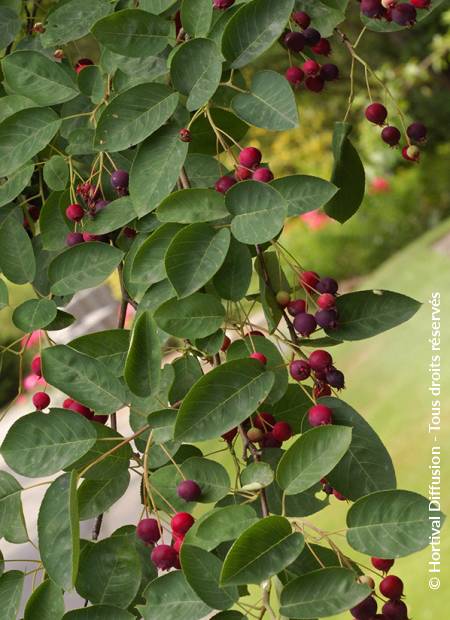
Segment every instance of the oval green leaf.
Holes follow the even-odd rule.
[[[273,180],[271,184],[283,197],[288,202],[288,216],[294,216],[313,211],[322,207],[334,196],[338,189],[334,184],[317,177],[306,175],[292,175]]]
[[[148,396],[157,389],[160,380],[161,358],[160,340],[156,324],[150,312],[144,310],[136,320],[133,329],[131,337],[130,345],[125,364],[124,374],[125,380],[128,386],[133,393],[141,397]]]
[[[24,620],[61,620],[64,614],[64,599],[62,591],[53,581],[47,579],[36,588],[28,600],[24,613]]]
[[[0,185],[0,207],[6,205],[16,198],[24,189],[28,185],[34,170],[34,164],[30,163],[25,165],[21,168],[2,181]]]
[[[192,296],[181,299],[171,299],[159,306],[154,315],[156,322],[160,328],[171,335],[183,338],[194,339],[207,336],[215,332],[222,324],[225,317],[225,310],[219,300],[213,295],[201,293],[194,293]]]
[[[10,205],[0,210],[0,268],[6,278],[17,284],[23,284],[34,281],[36,271],[36,262],[31,241],[23,227],[22,212],[20,208]]]
[[[173,222],[186,224],[191,223],[207,222],[222,219],[229,215],[222,195],[214,190],[198,188],[188,189],[180,190],[169,195],[159,206],[157,210],[157,216],[160,221],[165,222]]]
[[[21,330],[27,333],[43,328],[50,324],[55,319],[57,312],[57,307],[54,301],[46,299],[31,299],[24,302],[14,310],[12,317],[13,323]]]
[[[22,487],[12,475],[5,471],[0,471],[0,537],[12,543],[19,544],[29,541],[22,507],[21,496]]]

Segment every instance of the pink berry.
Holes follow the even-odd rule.
[[[153,563],[158,569],[163,570],[168,570],[177,566],[178,555],[174,548],[166,544],[162,544],[157,546],[152,550],[151,555],[151,559]]]
[[[399,142],[401,137],[401,133],[396,127],[392,126],[387,126],[382,129],[381,136],[382,140],[390,146],[396,146]]]
[[[314,77],[309,77],[305,80],[305,84],[306,88],[312,92],[316,92],[317,93],[322,91],[325,85],[324,79],[320,76],[312,76]]]
[[[315,350],[309,355],[308,361],[310,366],[314,371],[318,371],[323,370],[331,366],[333,361],[331,355],[327,351],[323,350]]]
[[[174,541],[172,547],[173,545],[173,549],[178,553],[179,553],[184,540],[184,536],[177,536]]]
[[[296,24],[300,26],[303,30],[304,29],[308,28],[311,22],[311,20],[310,16],[306,13],[302,11],[296,11],[292,13],[292,18]]]
[[[276,421],[272,414],[266,412],[262,412],[255,416],[253,424],[258,429],[265,431],[269,430],[275,425]]]
[[[86,419],[91,419],[93,415],[93,412],[87,407],[78,402],[73,400],[72,402],[67,408],[73,411],[78,413],[84,417],[88,418]]]
[[[83,217],[84,215],[84,211],[82,207],[78,204],[74,203],[76,204],[72,204],[67,207],[65,212],[67,217],[70,221],[74,221],[76,222],[80,221]]]
[[[215,186],[216,191],[220,192],[221,193],[226,193],[235,183],[236,185],[236,181],[233,177],[226,175],[221,177],[216,181]]]
[[[275,439],[280,442],[287,441],[293,434],[291,426],[287,422],[281,421],[275,423],[272,430],[272,434]]]
[[[78,74],[82,71],[81,70],[88,66],[90,66],[94,64],[92,60],[88,58],[82,58],[77,61],[77,62],[74,68],[75,68],[76,73]]]
[[[302,68],[305,74],[309,76],[313,76],[318,74],[320,70],[320,66],[315,60],[309,59],[303,63]]]
[[[303,336],[307,337],[314,332],[317,326],[316,320],[314,316],[308,313],[300,313],[295,316],[294,321],[294,326],[296,330]]]
[[[333,489],[333,493],[334,497],[340,501],[345,501],[346,499],[346,497],[341,493],[335,489]]]
[[[292,316],[296,316],[297,314],[304,313],[306,310],[306,303],[305,301],[301,299],[296,299],[298,300],[291,300],[287,306],[288,313]]]
[[[394,559],[385,559],[374,557],[372,557],[371,560],[372,565],[378,570],[383,571],[381,572],[387,573],[391,569],[395,562]]]
[[[329,293],[323,293],[317,298],[317,302],[318,306],[322,309],[327,309],[334,308],[336,304],[336,300],[335,296]]]
[[[300,276],[300,283],[308,292],[312,292],[312,290],[316,288],[320,278],[319,278],[318,274],[312,271],[304,271]]]
[[[99,241],[101,238],[101,236],[93,234],[87,232],[83,232],[82,234],[83,240],[84,242]]]
[[[288,32],[284,37],[283,41],[285,46],[290,50],[296,53],[298,53],[302,51],[305,45],[305,38],[303,34],[299,32]]]
[[[299,86],[302,82],[304,78],[304,73],[301,68],[296,66],[292,66],[286,70],[285,75],[286,79],[294,86]]]
[[[354,616],[356,620],[372,620],[375,615],[377,611],[377,603],[375,597],[369,596],[354,607],[350,609],[350,613]]]
[[[235,171],[235,177],[237,181],[242,181],[247,179],[251,177],[252,173],[253,172],[249,169],[243,166],[238,166]]]
[[[320,55],[328,56],[331,52],[331,46],[328,40],[324,38],[321,38],[317,44],[312,47],[313,54],[314,53]]]
[[[214,0],[213,4],[214,8],[221,10],[224,10],[230,7],[234,4],[235,0]]]
[[[274,177],[273,174],[269,168],[265,167],[259,167],[254,171],[252,175],[252,179],[257,181],[266,183],[271,181]]]
[[[327,384],[323,383],[319,383],[314,386],[313,391],[313,396],[317,399],[321,398],[322,397],[331,395],[331,389]]]
[[[318,404],[311,407],[308,411],[308,420],[310,425],[314,427],[322,425],[327,425],[332,423],[332,410],[328,407],[324,405]]]
[[[94,414],[90,419],[94,422],[101,424],[106,424],[107,420],[108,422],[109,416],[107,415],[100,415]]]
[[[314,316],[317,323],[320,327],[327,329],[333,329],[337,327],[337,313],[335,309],[328,309],[326,310],[320,310],[316,312]]]
[[[75,402],[74,400],[70,398],[66,398],[63,402],[63,408],[68,409],[69,409],[71,405]]]
[[[411,4],[417,8],[421,9],[425,9],[429,8],[431,4],[431,0],[409,0]]]
[[[257,360],[262,364],[265,365],[267,364],[267,357],[263,354],[259,352],[255,352],[249,355],[250,358]]]
[[[183,128],[179,130],[179,137],[182,142],[191,142],[192,138],[191,133],[187,128]]]
[[[311,370],[309,363],[305,360],[295,360],[290,363],[289,371],[292,378],[297,381],[301,381],[305,380],[310,376]]]
[[[178,496],[188,502],[197,501],[201,496],[202,492],[200,487],[195,481],[191,480],[183,480],[177,487],[177,492]]]
[[[386,119],[387,115],[387,109],[380,103],[376,102],[371,104],[366,108],[365,113],[366,119],[375,124],[382,125]]]
[[[161,538],[161,534],[158,523],[156,519],[149,518],[145,518],[140,521],[137,526],[136,530],[136,534],[138,538],[149,544],[154,544]]]
[[[257,166],[261,162],[262,156],[261,151],[254,147],[247,147],[242,149],[239,155],[239,162],[241,165],[251,169]]]
[[[403,593],[404,586],[402,580],[398,577],[394,575],[389,575],[381,581],[379,588],[381,593],[388,598],[394,600],[400,599]]]
[[[50,403],[50,397],[44,392],[37,392],[32,396],[32,401],[37,410],[42,410],[48,407]]]
[[[179,534],[184,535],[191,528],[195,521],[193,517],[189,513],[183,512],[179,512],[172,517],[171,522],[171,527],[174,534]]]
[[[42,376],[41,358],[40,355],[36,355],[33,359],[31,363],[31,369],[34,374],[40,377]]]
[[[69,232],[66,237],[66,244],[70,247],[84,242],[83,236],[82,233],[76,232]]]

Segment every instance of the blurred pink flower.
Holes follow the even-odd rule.
[[[24,394],[20,394],[17,398],[16,403],[18,404],[22,404],[26,402],[27,400],[26,396]]]
[[[301,215],[300,218],[311,230],[318,230],[322,228],[328,224],[332,220],[326,214],[320,211],[316,210],[317,211],[312,211]]]
[[[39,377],[38,375],[32,373],[28,375],[23,379],[23,386],[26,391],[29,391],[40,385],[45,385],[45,381],[43,377]]]
[[[21,343],[22,347],[26,345],[26,349],[31,348],[39,343],[40,336],[44,333],[40,330],[37,330],[33,332],[32,331],[31,335],[26,335],[22,338]]]
[[[391,187],[389,182],[386,178],[382,177],[374,177],[370,185],[370,193],[375,194],[386,193],[390,191]]]
[[[125,320],[125,325],[128,326],[133,321],[135,314],[135,309],[129,304],[128,303]]]

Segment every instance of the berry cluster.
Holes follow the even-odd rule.
[[[292,378],[296,381],[304,381],[311,377],[314,382],[313,394],[317,399],[331,394],[331,387],[339,390],[345,388],[345,378],[343,373],[334,367],[332,356],[326,351],[318,349],[312,352],[307,359],[293,360],[290,364],[290,373]]]
[[[381,139],[390,146],[394,147],[399,144],[401,137],[401,131],[396,127],[386,123],[388,112],[385,106],[378,102],[373,102],[366,108],[365,113],[367,120],[376,125],[383,126],[381,134]],[[408,126],[406,131],[408,142],[402,149],[402,154],[403,158],[409,161],[418,162],[420,155],[420,150],[417,144],[425,144],[427,137],[427,129],[425,125],[419,122],[414,122]]]
[[[389,22],[393,22],[401,26],[413,26],[417,19],[417,9],[428,9],[431,5],[431,0],[411,0],[408,2],[398,2],[395,0],[361,0],[361,13],[366,17],[374,19],[382,19]]]
[[[282,38],[282,44],[291,52],[298,54],[302,54],[306,61],[300,66],[290,66],[285,73],[285,77],[294,88],[298,88],[304,81],[305,86],[309,91],[318,93],[324,89],[326,82],[337,80],[339,76],[339,69],[335,64],[329,63],[321,64],[315,60],[307,57],[303,52],[304,48],[309,48],[313,54],[324,56],[329,56],[331,53],[331,46],[328,40],[322,37],[319,31],[311,27],[311,19],[308,14],[302,11],[297,11],[292,14],[292,20],[301,30],[292,30],[285,32]]]
[[[281,447],[282,443],[292,437],[293,433],[291,426],[286,421],[276,421],[273,415],[267,412],[260,412],[247,421],[243,424],[248,441],[252,443],[259,443],[261,448],[277,448]]]
[[[394,559],[385,559],[372,557],[371,560],[373,567],[381,571],[385,574],[379,585],[380,594],[387,598],[382,607],[382,613],[377,613],[378,609],[378,605],[375,596],[369,596],[356,606],[350,610],[355,620],[408,620],[408,612],[406,604],[401,600],[403,596],[404,585],[402,581],[399,577],[392,575],[386,575],[394,563]],[[375,588],[375,583],[372,578],[366,576],[362,576],[358,579],[361,583],[365,583],[374,590]]]
[[[274,178],[273,174],[269,168],[261,165],[262,155],[261,151],[255,147],[246,147],[240,151],[234,175],[225,175],[221,177],[215,182],[215,190],[221,193],[226,193],[236,182],[250,179],[265,183],[270,182]]]

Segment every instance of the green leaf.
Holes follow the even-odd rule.
[[[129,484],[130,478],[128,471],[124,470],[120,475],[104,480],[84,480],[78,489],[77,498],[79,509],[79,519],[84,520],[94,518],[107,510],[112,506],[121,498],[127,489]]]
[[[96,432],[92,425],[82,416],[69,410],[53,408],[48,415],[37,411],[21,417],[10,427],[1,447],[1,452],[7,464],[15,471],[20,474],[31,478],[51,475],[70,464],[83,455],[94,445],[96,438]]]
[[[47,579],[37,587],[31,595],[27,602],[24,613],[24,620],[61,620],[64,614],[64,600],[62,590],[52,581]]]
[[[221,267],[215,275],[213,279],[214,286],[218,294],[224,299],[234,301],[240,301],[246,294],[250,285],[252,274],[252,261],[250,252],[247,246],[242,244],[233,237],[230,237],[230,245],[226,257]]]
[[[160,328],[171,335],[183,338],[193,339],[207,336],[215,332],[222,324],[225,317],[225,310],[219,300],[211,294],[195,293],[193,295],[179,300],[175,298],[168,301],[159,306],[154,315],[156,322]]]
[[[127,608],[134,599],[140,585],[141,577],[141,570],[140,559],[134,546],[130,545],[126,538],[112,536],[97,543],[87,545],[81,553],[79,571],[76,587],[78,593],[93,603],[112,605],[122,608]]]
[[[247,620],[247,616],[244,616],[241,612],[235,611],[231,610],[233,611],[224,611],[217,614],[212,617],[211,620]]]
[[[214,369],[196,383],[184,399],[178,414],[175,429],[175,438],[185,441],[199,441],[219,436],[239,424],[256,410],[259,405],[265,400],[274,383],[274,376],[272,372],[266,370],[257,360],[247,359],[241,359],[226,363]]]
[[[133,208],[133,204],[129,196],[124,196],[111,202],[97,213],[94,218],[86,221],[84,229],[88,232],[101,235],[111,232],[123,227],[135,218]]]
[[[3,72],[8,85],[15,93],[29,98],[39,106],[55,105],[73,99],[78,93],[77,87],[69,72],[65,71],[59,64],[40,52],[32,50],[19,50],[5,57],[2,61]]]
[[[131,266],[131,275],[134,282],[142,282],[150,285],[161,281],[166,278],[166,272],[164,259],[167,249],[175,236],[183,227],[182,225],[173,223],[168,223],[160,226],[147,238],[137,251]]]
[[[176,124],[169,124],[161,128],[141,144],[131,167],[129,189],[135,211],[140,218],[154,210],[161,201],[171,192],[175,185],[187,154],[188,144],[179,139],[179,129]]]
[[[21,110],[31,107],[35,107],[35,104],[29,98],[18,95],[9,95],[2,97],[2,107],[0,111],[0,123],[8,117]]]
[[[302,0],[302,5],[301,10],[305,11],[311,17],[313,27],[319,30],[322,36],[327,38],[333,35],[334,28],[340,23],[345,20],[345,15],[349,0]]]
[[[5,6],[0,6],[0,50],[6,48],[15,38],[21,27],[21,23],[17,14],[9,8]]]
[[[351,443],[352,432],[350,428],[330,425],[313,428],[305,433],[285,452],[278,465],[276,474],[277,482],[288,495],[296,494],[309,488],[332,470],[345,454]]]
[[[176,0],[140,0],[139,4],[140,8],[151,13],[158,15],[164,12],[169,8],[175,4]]]
[[[12,317],[14,325],[19,329],[27,333],[35,330],[44,328],[48,325],[55,319],[57,312],[57,307],[53,300],[44,299],[31,299],[24,302],[14,310]]]
[[[429,542],[431,523],[440,523],[436,527],[440,529],[446,517],[440,512],[438,502],[433,502],[429,505],[428,499],[416,493],[403,490],[388,490],[375,492],[361,498],[354,503],[347,514],[347,540],[352,548],[367,555],[385,558],[394,558],[407,556],[427,547]]]
[[[107,0],[97,0],[93,3],[92,0],[70,0],[59,5],[49,14],[45,24],[45,31],[40,37],[44,47],[60,46],[72,41],[79,39],[88,33],[93,23],[113,10],[113,5]]]
[[[217,137],[207,117],[200,115],[192,124],[190,128],[192,137],[192,140],[189,146],[189,153],[199,153],[211,155],[216,155],[224,150],[224,146],[218,142]],[[210,111],[214,124],[225,133],[232,137],[234,141],[238,142],[244,137],[248,130],[249,126],[227,110],[213,107]],[[221,175],[218,174],[216,178]]]
[[[273,373],[275,378],[273,386],[269,394],[266,399],[268,403],[275,403],[284,395],[288,386],[288,375],[283,358],[275,344],[268,339],[262,336],[250,336],[234,341],[229,348],[227,352],[227,360],[247,358],[255,351],[262,353],[266,356],[267,360],[266,368]]]
[[[232,505],[221,508],[217,508],[201,517],[188,532],[185,539],[186,543],[195,545],[207,550],[211,551],[224,542],[233,541],[245,530],[258,521],[256,514],[252,507],[242,504],[240,505]]]
[[[198,358],[192,355],[184,355],[172,362],[172,366],[175,372],[175,378],[169,392],[169,400],[172,404],[183,399],[195,382],[203,376],[203,372]]]
[[[0,576],[0,607],[2,611],[3,620],[17,620],[20,606],[22,591],[24,583],[24,573],[17,571],[9,571]]]
[[[54,583],[66,590],[72,589],[77,576],[79,557],[79,528],[77,498],[77,477],[76,472],[63,474],[51,483],[44,496],[39,512],[37,525],[38,529],[39,549],[44,568],[46,572]]]
[[[100,104],[103,98],[105,88],[103,75],[99,67],[95,65],[85,66],[78,74],[77,81],[79,90],[85,95],[90,98],[93,103]]]
[[[123,251],[102,242],[90,242],[76,245],[68,248],[62,252],[51,261],[48,272],[51,285],[51,291],[56,295],[67,295],[81,290],[98,286],[115,270],[122,259]]]
[[[24,189],[28,185],[34,170],[34,164],[25,164],[24,166],[9,176],[0,183],[0,207],[6,205],[16,198]]]
[[[169,195],[159,206],[156,213],[159,220],[163,222],[173,222],[186,224],[191,223],[207,222],[222,219],[229,215],[225,203],[223,195],[213,189],[185,189],[177,191]]]
[[[179,95],[162,84],[151,83],[136,85],[122,92],[112,99],[100,116],[95,133],[94,146],[98,151],[110,151],[115,152],[127,149],[141,142],[162,126],[173,114],[177,106]],[[0,140],[1,138],[1,124],[0,126]]]
[[[322,617],[334,615],[347,610],[355,606],[372,593],[367,585],[360,584],[356,581],[357,575],[351,569],[332,567],[314,571],[301,576],[291,581],[283,588],[280,598],[282,614],[289,618],[308,619],[317,616]]]
[[[58,345],[45,349],[42,354],[43,372],[47,382],[83,404],[99,413],[111,413],[121,408],[126,401],[126,395],[123,386],[101,361],[97,360],[64,345]]]
[[[222,563],[217,556],[203,549],[184,543],[179,554],[183,572],[189,584],[192,588],[203,601],[212,608],[217,609],[229,609],[239,598],[239,593],[237,587],[229,586],[224,588],[219,586],[219,580],[222,567]]]
[[[149,55],[159,54],[167,45],[172,29],[170,21],[136,8],[117,11],[97,21],[93,27],[92,32],[98,41],[106,48],[120,55],[140,58]]]
[[[231,232],[237,240],[247,244],[259,244],[271,240],[279,233],[283,226],[287,213],[287,204],[283,197],[273,188],[269,185],[261,182],[249,180],[238,183],[231,187],[226,194],[225,199],[227,209],[234,216],[231,223]]]
[[[228,229],[224,228],[216,230],[207,224],[198,223],[187,226],[177,233],[170,244],[165,255],[165,264],[167,276],[175,289],[179,298],[184,298],[199,290],[210,281],[220,268],[226,256],[230,241],[230,233]]]
[[[265,462],[254,462],[247,466],[241,473],[241,480],[242,488],[253,491],[263,488],[271,484],[274,478],[274,474],[269,464]]]
[[[17,284],[23,284],[33,281],[36,273],[36,263],[31,242],[23,226],[22,219],[22,214],[21,209],[13,205],[11,205],[0,210],[0,268],[6,278]]]
[[[271,47],[284,30],[294,7],[294,0],[278,0],[275,5],[272,0],[253,0],[240,8],[229,21],[225,29],[222,40],[222,52],[232,68],[239,68],[245,66]]]
[[[135,616],[123,609],[110,605],[93,605],[86,608],[76,609],[68,612],[64,615],[63,620],[135,620]]]
[[[297,384],[289,384],[282,398],[276,402],[270,411],[276,419],[289,423],[295,434],[302,432],[302,422],[306,413],[312,404],[311,399],[308,395],[308,389],[306,392]]]
[[[22,487],[12,475],[5,471],[0,471],[0,537],[10,542],[18,544],[29,541],[22,507],[21,496]]]
[[[160,577],[151,582],[144,592],[144,596],[146,600],[146,604],[137,606],[139,611],[145,620],[152,620],[156,617],[166,620],[179,620],[185,618],[191,620],[200,620],[206,616],[212,610],[197,595],[188,584],[185,575],[180,571],[174,571]]]
[[[421,303],[407,296],[394,292],[383,290],[368,290],[349,293],[338,297],[336,305],[339,318],[337,328],[326,330],[331,337],[336,339],[353,341],[372,337],[392,328],[410,319],[419,310]]]
[[[124,374],[125,380],[128,386],[133,393],[141,397],[148,396],[157,389],[160,379],[161,356],[160,343],[157,327],[153,318],[149,311],[144,311],[136,320],[133,329],[129,349],[126,360]]]
[[[197,38],[206,36],[208,33],[210,28],[213,15],[213,4],[207,0],[182,0],[180,13],[181,21],[184,30],[190,35]],[[187,71],[190,70],[186,66]]]
[[[258,584],[274,575],[293,562],[300,553],[304,544],[303,536],[299,533],[293,533],[289,521],[283,517],[277,516],[270,516],[260,520],[244,531],[234,543],[226,556],[221,573],[221,583],[228,585],[245,585],[251,583]]]
[[[292,175],[273,180],[271,184],[283,197],[288,202],[288,216],[294,216],[309,212],[318,209],[322,207],[331,200],[338,190],[336,186],[325,180],[317,177],[306,175]]]
[[[376,491],[396,488],[396,476],[390,455],[376,433],[362,416],[341,399],[327,397],[320,400],[320,404],[328,406],[333,412],[333,424],[344,426],[352,428],[352,441],[346,454],[331,472],[327,475],[327,479],[333,487],[337,489],[349,499],[354,501],[363,496]]]
[[[190,111],[196,110],[209,101],[218,88],[222,72],[222,60],[220,52],[215,43],[209,39],[197,38],[186,42],[177,48],[171,59],[170,72],[174,88],[187,97],[186,107]],[[207,0],[206,1],[212,12],[212,4]],[[188,5],[192,4],[192,0],[188,0]]]
[[[39,220],[42,244],[45,249],[50,251],[66,249],[66,238],[71,229],[69,222],[65,214],[65,210],[71,201],[69,191],[52,192],[45,202],[41,210]]]
[[[292,89],[286,79],[275,71],[268,70],[256,73],[253,78],[250,93],[239,93],[233,98],[231,106],[234,112],[243,120],[249,124],[271,130],[279,131],[291,129],[298,126],[298,113],[296,101]]]
[[[6,284],[3,279],[0,278],[0,310],[8,306],[9,304],[9,295],[8,288]]]
[[[213,187],[218,178],[223,174],[223,168],[218,160],[210,156],[199,153],[189,153],[185,162],[185,170],[192,188],[209,188]]]
[[[124,329],[114,329],[95,332],[81,336],[71,341],[68,345],[72,348],[91,357],[93,357],[104,363],[115,376],[121,376],[123,373],[124,365],[129,346],[130,332]]]
[[[59,129],[61,121],[57,114],[51,108],[29,108],[17,112],[4,120],[0,125],[0,177],[7,177],[30,160],[35,155],[48,145]]]
[[[342,557],[341,552],[337,553],[330,548],[311,543],[304,547],[302,552],[296,560],[284,570],[284,574],[279,575],[283,583],[290,581],[295,577],[306,574],[319,569],[327,567],[342,567]],[[358,566],[352,562],[352,569],[359,574],[363,573]]]
[[[46,184],[51,190],[60,191],[65,189],[69,180],[69,169],[67,164],[65,158],[59,155],[55,155],[46,161],[43,167],[43,177]]]
[[[365,187],[365,173],[364,168],[357,151],[349,139],[349,135],[352,129],[351,125],[347,123],[335,123],[335,129],[333,135],[333,143],[334,165],[331,180],[331,182],[340,189],[324,207],[326,214],[341,223],[345,222],[356,213],[364,197]]]

